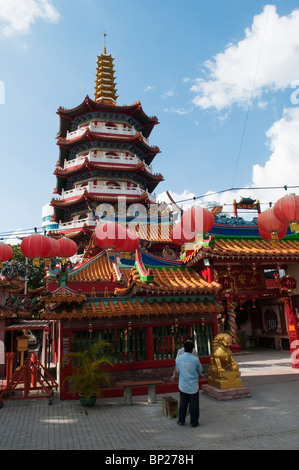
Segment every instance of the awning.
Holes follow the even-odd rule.
[[[5,327],[4,330],[32,330],[43,329],[48,326],[50,325],[49,321],[45,320],[34,320],[30,321],[26,321],[19,323],[11,325]]]

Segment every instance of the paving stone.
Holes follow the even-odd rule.
[[[48,399],[37,399],[13,401],[8,399],[0,411],[0,450],[98,450],[107,451],[136,450],[171,451],[176,454],[182,451],[217,450],[299,450],[298,394],[299,371],[291,368],[289,353],[285,351],[266,351],[237,356],[243,385],[250,388],[251,398],[220,401],[214,400],[200,392],[200,427],[191,428],[187,418],[185,427],[177,427],[176,420],[167,418],[162,411],[162,395],[157,395],[157,404],[147,404],[147,396],[135,397],[132,407],[123,406],[123,398],[98,399],[95,407],[86,410],[76,401],[62,401],[54,394],[53,405],[48,405]],[[179,401],[179,392],[171,395]]]

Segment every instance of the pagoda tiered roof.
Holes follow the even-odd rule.
[[[117,202],[119,197],[118,195],[111,195],[107,196],[90,194],[85,190],[82,194],[77,196],[71,197],[67,199],[63,199],[53,198],[49,204],[56,209],[65,209],[71,206],[73,206],[85,201],[89,202],[108,202],[110,203]],[[145,190],[143,193],[137,196],[126,196],[126,203],[142,203],[150,202],[149,194]],[[59,217],[56,217],[56,220],[59,220]]]
[[[147,139],[155,125],[160,124],[156,116],[150,117],[145,113],[139,100],[129,106],[121,106],[112,101],[112,100],[108,102],[104,100],[96,101],[93,100],[87,95],[83,102],[75,108],[69,109],[59,107],[57,113],[61,119],[59,135],[62,137],[66,135],[67,131],[71,131],[71,122],[79,116],[94,112],[111,113],[115,114],[132,116],[142,127],[142,133]]]
[[[154,174],[147,170],[147,166],[141,161],[135,164],[125,164],[101,162],[90,162],[87,157],[81,164],[65,169],[59,167],[55,169],[54,173],[57,177],[57,193],[60,194],[64,182],[67,177],[79,174],[83,171],[99,170],[109,172],[117,171],[124,172],[128,172],[131,174],[141,174],[149,183],[149,188],[151,192],[155,189],[159,182],[164,181],[163,177],[160,173]],[[64,179],[61,181],[59,180]]]
[[[127,136],[116,134],[107,134],[99,132],[92,132],[88,127],[84,133],[78,136],[71,139],[67,139],[66,137],[58,137],[57,142],[58,145],[63,148],[71,148],[75,145],[79,145],[86,142],[96,142],[99,140],[106,142],[122,143],[132,145],[136,145],[140,147],[144,153],[148,154],[155,155],[161,151],[157,146],[150,146],[146,143],[143,135],[139,131],[134,135]]]

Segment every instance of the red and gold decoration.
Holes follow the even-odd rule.
[[[71,257],[75,255],[77,251],[77,247],[76,243],[72,240],[65,237],[57,240],[54,239],[41,234],[34,233],[34,234],[24,238],[21,243],[20,248],[21,253],[27,258],[33,259],[33,266],[39,266],[39,262],[41,258],[45,259],[45,264],[49,264],[49,259],[58,257],[62,258],[62,262],[64,263],[66,258]]]
[[[66,237],[62,237],[64,238],[58,239],[59,245],[59,249],[58,256],[62,258],[62,263],[64,264],[66,263],[66,259],[69,258],[73,256],[77,253],[77,246],[75,242],[73,240]]]
[[[2,268],[3,262],[9,261],[13,255],[13,250],[11,246],[7,244],[0,243],[0,268]]]
[[[132,252],[136,250],[139,246],[140,240],[137,234],[125,228],[121,225],[116,223],[110,222],[105,222],[97,226],[94,233],[95,241],[103,250],[112,250],[115,252]]]
[[[285,276],[280,279],[280,287],[282,292],[287,292],[289,296],[290,294],[291,296],[292,291],[296,289],[297,285],[296,279],[294,277],[290,276]]]
[[[274,213],[277,218],[283,223],[287,225],[293,224],[297,224],[299,221],[299,196],[294,194],[290,194],[281,198],[275,203],[274,208]]]
[[[33,260],[33,266],[39,266],[39,262],[40,258],[44,258],[48,257],[52,247],[51,240],[44,235],[35,233],[23,239],[20,246],[20,250],[25,257]]]
[[[171,232],[170,237],[173,242],[178,245],[182,245],[184,243],[192,243],[200,241],[200,237],[203,238],[204,234],[207,234],[213,227],[215,222],[213,214],[208,210],[199,206],[190,209],[184,212],[181,219]]]
[[[257,221],[258,228],[261,230],[261,233],[265,232],[271,236],[271,240],[278,240],[279,236],[277,235],[282,232],[287,230],[287,224],[278,219],[276,216],[273,208],[269,208],[259,214]]]

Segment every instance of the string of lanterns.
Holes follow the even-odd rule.
[[[262,238],[275,240],[282,239],[286,235],[288,226],[290,225],[292,229],[297,229],[296,225],[299,221],[299,196],[294,194],[290,194],[279,199],[275,204],[273,208],[270,208],[260,213],[257,221],[259,232]]]
[[[181,245],[184,243],[191,243],[196,241],[196,235],[203,235],[209,232],[213,227],[215,222],[213,214],[208,210],[199,206],[196,206],[184,212],[179,222],[175,226],[170,234],[170,237],[173,243],[177,245]]]
[[[133,252],[139,247],[140,243],[140,239],[136,233],[129,230],[125,228],[121,225],[113,222],[106,222],[98,225],[95,229],[94,235],[95,241],[99,247],[105,250],[112,250],[115,252]]]
[[[67,258],[74,256],[77,252],[77,247],[76,243],[72,240],[65,237],[58,239],[51,238],[40,234],[35,233],[25,238],[21,241],[20,249],[21,253],[27,258],[32,259],[34,266],[38,266],[41,258],[45,259],[45,265],[49,264],[51,258],[55,258],[57,257],[61,258],[63,264],[65,264]]]

